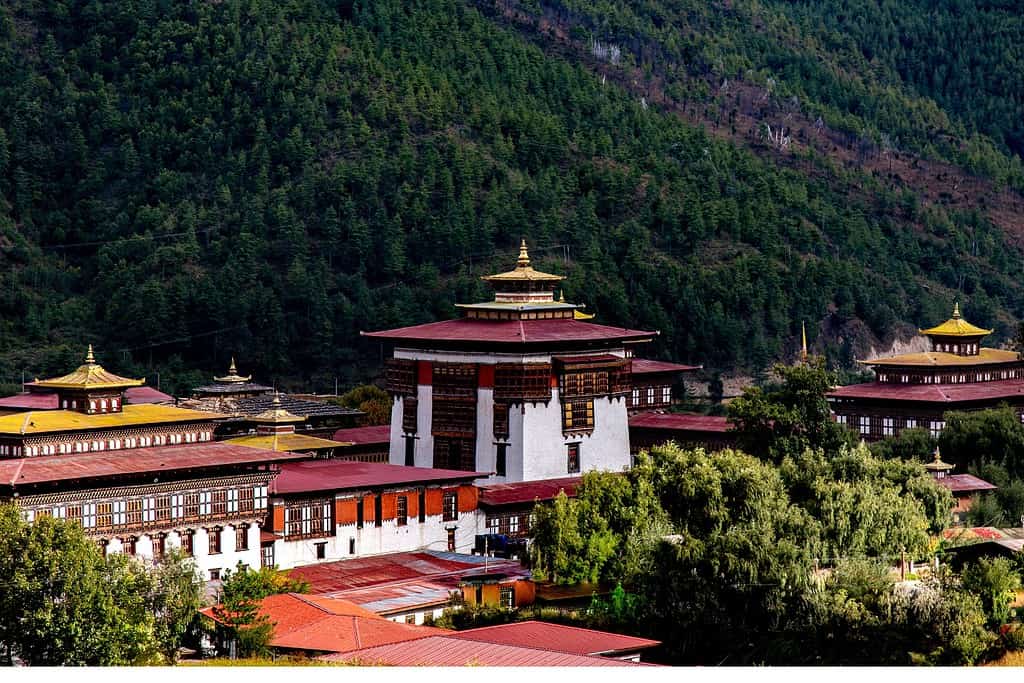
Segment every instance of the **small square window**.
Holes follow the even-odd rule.
[[[221,577],[220,574],[221,570],[218,568],[209,569],[210,581],[219,581]]]
[[[496,443],[496,453],[495,474],[498,476],[506,476],[507,458],[508,443]]]
[[[416,623],[416,615],[414,614],[410,614],[405,616],[405,623],[408,624],[415,625]]]
[[[315,544],[316,554],[316,559],[321,560],[326,559],[326,550],[327,542],[319,542]]]
[[[248,525],[241,524],[241,525],[236,526],[235,530],[236,550],[248,550]]]
[[[353,537],[349,537],[349,555],[356,555],[356,539]]]
[[[221,535],[220,528],[212,528],[208,530],[208,554],[212,555],[221,553]]]
[[[455,521],[458,519],[457,506],[457,493],[450,491],[446,491],[443,495],[443,521]]]

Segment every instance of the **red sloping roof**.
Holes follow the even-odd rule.
[[[452,637],[490,643],[528,647],[542,647],[548,650],[580,655],[612,654],[630,652],[651,648],[660,645],[660,641],[558,624],[530,620],[467,630],[456,633]]]
[[[630,416],[628,423],[630,428],[640,428],[679,431],[724,433],[732,429],[727,417],[674,413],[659,413],[647,412]]]
[[[368,337],[400,341],[404,340],[499,343],[516,345],[572,341],[622,341],[654,338],[659,332],[645,331],[607,326],[567,319],[510,321],[469,319],[464,318],[375,332],[360,333]]]
[[[302,454],[282,453],[222,443],[197,444],[140,448],[73,455],[42,456],[0,460],[0,485],[17,486],[44,482],[112,477],[155,472],[166,472],[234,465],[270,463],[303,458]]]
[[[573,497],[576,493],[576,489],[582,480],[581,476],[564,478],[489,485],[482,486],[479,501],[481,505],[493,506],[532,503],[536,500],[546,501],[554,499],[563,489],[568,497]]]
[[[58,401],[58,397],[56,393],[46,393],[26,392],[11,396],[0,398],[0,408],[14,408],[30,410],[46,410],[51,409],[56,410],[59,406]]]
[[[990,490],[998,489],[998,487],[984,480],[969,474],[947,474],[946,476],[936,479],[937,483],[953,492],[964,492]]]
[[[679,373],[699,370],[702,366],[685,365],[669,362],[636,358],[632,358],[632,374],[636,375],[662,373]]]
[[[174,397],[149,386],[142,386],[138,387],[130,387],[125,390],[124,395],[125,404],[133,404],[169,402],[174,402]]]
[[[983,382],[956,384],[905,384],[873,382],[839,387],[829,393],[829,397],[842,398],[857,398],[946,403],[966,401],[993,400],[1014,397],[1024,398],[1024,379],[1009,379]]]
[[[639,666],[635,663],[601,657],[585,656],[524,647],[478,642],[451,637],[433,636],[425,638],[360,650],[342,654],[326,655],[319,659],[327,661],[360,663],[366,665],[413,666],[545,666],[549,667],[606,666]]]
[[[350,443],[355,445],[372,444],[389,444],[390,440],[390,425],[378,425],[374,426],[370,426],[342,429],[337,430],[332,437],[334,441]]]
[[[328,652],[344,652],[426,637],[446,632],[436,628],[401,624],[387,620],[346,600],[295,594],[271,595],[262,601],[259,612],[274,624],[274,632],[269,644],[273,647],[284,649],[297,649]],[[215,619],[212,608],[205,608],[202,613]]]
[[[457,575],[461,573],[478,570],[483,564],[483,558],[478,556],[462,556],[434,551],[396,553],[302,566],[291,569],[288,576],[307,582],[314,593],[331,594],[349,590],[443,575]],[[503,561],[491,558],[489,564],[496,566]]]
[[[489,476],[485,473],[403,466],[390,464],[335,460],[308,461],[283,464],[280,473],[271,486],[271,492],[277,494],[288,494],[356,488],[362,488],[424,482],[463,481]]]

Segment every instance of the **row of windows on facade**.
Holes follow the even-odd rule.
[[[211,527],[206,529],[208,541],[207,554],[214,555],[222,553],[222,537],[224,533],[231,533],[221,527]],[[151,556],[154,561],[158,561],[165,555],[168,548],[166,534],[161,533],[149,536],[151,544]],[[234,526],[234,551],[245,551],[249,549],[248,530],[250,525],[244,524]],[[188,529],[178,532],[179,540],[178,547],[185,556],[194,556],[194,530]],[[121,552],[128,555],[136,555],[139,537],[133,536],[121,537]],[[102,547],[107,548],[109,540],[105,539],[98,542]]]
[[[532,513],[505,513],[496,515],[488,515],[486,521],[486,526],[488,533],[495,534],[500,534],[508,536],[521,536],[528,535],[530,529],[533,523],[533,517]]]
[[[285,509],[285,540],[289,540],[313,537],[332,536],[336,534],[336,527],[334,515],[334,499],[326,498],[319,500],[289,504]],[[443,492],[442,501],[442,522],[458,521],[458,497],[456,491]],[[397,496],[395,521],[397,526],[408,526],[408,496]],[[383,526],[382,496],[378,493],[374,498],[374,526],[379,527]],[[356,501],[356,527],[360,529],[364,527],[365,517],[365,499],[359,497]],[[418,521],[423,524],[426,520],[426,510],[425,491],[420,491],[418,495]]]
[[[112,411],[117,411],[121,405],[121,398],[113,397],[108,400],[107,398],[95,399],[89,399],[88,410],[89,413],[99,412],[104,413]],[[67,409],[78,410],[78,403],[77,399],[63,399],[61,405],[62,409]]]
[[[883,383],[914,384],[949,384],[970,383],[1003,379],[1016,379],[1022,376],[1021,370],[1006,370],[997,372],[978,372],[951,374],[925,374],[921,375],[882,373],[878,374],[878,382]]]
[[[100,502],[86,502],[78,504],[61,504],[43,508],[28,508],[23,511],[24,518],[30,522],[38,517],[49,516],[54,518],[78,520],[87,531],[99,531],[124,527],[142,526],[152,523],[193,519],[229,514],[266,511],[267,507],[268,486],[257,486],[209,491],[151,496]]]
[[[507,476],[507,454],[510,442],[495,442],[495,466],[494,475],[502,477]],[[580,458],[580,444],[576,443],[566,444],[567,454],[567,474],[576,474],[581,471]],[[415,466],[415,445],[416,437],[412,435],[405,435],[405,466]],[[439,465],[434,463],[435,468]]]
[[[836,415],[836,422],[856,429],[859,434],[865,436],[870,435],[895,436],[898,430],[920,428],[927,428],[932,437],[938,437],[947,424],[942,420],[919,420],[915,418],[906,418]]]
[[[978,354],[978,344],[976,343],[959,344],[937,343],[934,348],[938,352],[943,352],[957,354],[963,353],[966,354]]]
[[[212,441],[212,431],[196,432],[173,433],[154,435],[147,435],[135,437],[87,440],[71,442],[49,443],[37,445],[25,445],[23,450],[19,445],[0,445],[0,455],[21,456],[23,452],[25,456],[49,455],[79,453],[170,445]]]

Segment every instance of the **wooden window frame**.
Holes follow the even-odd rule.
[[[397,497],[396,504],[396,522],[397,526],[406,526],[408,523],[408,497],[403,495]]]

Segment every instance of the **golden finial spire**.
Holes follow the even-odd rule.
[[[564,289],[560,290],[559,303],[565,303]]]
[[[527,250],[526,239],[521,239],[520,251],[519,256],[517,262],[517,267],[524,268],[530,266],[530,261]]]
[[[806,332],[805,326],[805,322],[802,320],[801,325],[802,340],[801,353],[801,361],[806,362],[808,358],[808,352]]]
[[[89,344],[87,353],[85,359],[85,363],[94,365],[95,361],[92,344]]]
[[[275,390],[274,397],[271,403],[275,406],[279,406],[281,405],[280,396],[280,392]]]
[[[934,458],[933,462],[937,463],[941,463],[941,458],[940,449],[938,445],[937,445],[934,452]]]
[[[961,318],[958,301],[955,301],[953,313],[952,317],[953,319],[957,319]]]
[[[238,373],[237,372],[235,359],[232,355],[229,370],[229,375],[233,375]]]

